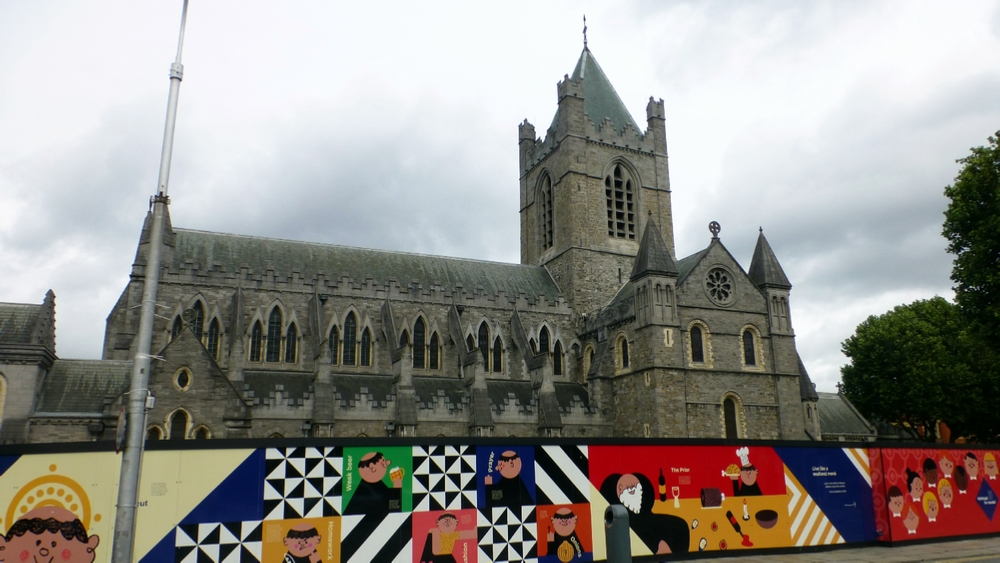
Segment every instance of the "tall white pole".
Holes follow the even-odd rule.
[[[126,398],[127,406],[126,439],[122,459],[112,552],[112,562],[117,563],[132,563],[140,472],[144,445],[147,409],[150,356],[161,262],[161,251],[165,219],[168,202],[168,187],[179,89],[183,74],[181,60],[188,1],[183,0],[179,39],[175,62],[170,66],[170,86],[157,189],[151,200],[153,212],[144,280],[137,348],[133,363],[130,388]]]

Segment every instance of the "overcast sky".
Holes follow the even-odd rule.
[[[708,222],[721,222],[723,242],[747,270],[760,225],[792,283],[792,316],[801,355],[820,390],[834,390],[843,362],[840,345],[866,317],[917,299],[952,295],[947,244],[939,233],[947,201],[942,192],[958,172],[956,161],[1000,128],[1000,2],[502,2],[274,2],[191,0],[170,192],[173,224],[179,227],[513,262],[519,261],[517,124],[527,117],[542,136],[556,108],[556,82],[573,69],[582,47],[581,15],[587,13],[589,46],[635,119],[643,124],[648,96],[664,99],[677,249],[681,258],[709,244]],[[0,301],[39,303],[49,287],[56,292],[58,355],[64,358],[99,358],[106,317],[125,285],[149,197],[155,189],[170,69],[175,53],[181,1],[60,2],[0,0]]]

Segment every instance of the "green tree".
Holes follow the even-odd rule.
[[[855,334],[843,342],[843,351],[851,362],[842,368],[843,392],[866,417],[931,430],[923,435],[924,439],[933,440],[937,421],[944,421],[952,430],[952,435],[988,440],[996,436],[996,406],[990,403],[995,391],[991,378],[979,368],[977,356],[978,339],[967,328],[967,324],[955,305],[940,297],[899,306],[883,315],[871,316],[857,327]]]
[[[1000,147],[998,143],[999,132],[989,138],[989,145],[971,149],[971,155],[957,161],[964,165],[952,185],[945,188],[945,195],[951,200],[945,214],[943,234],[949,242],[948,251],[956,255],[951,277],[956,284],[956,301],[962,311],[977,327],[988,335],[994,351],[1000,341]]]

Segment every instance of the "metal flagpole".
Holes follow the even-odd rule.
[[[179,39],[175,61],[170,68],[170,86],[157,189],[151,200],[153,213],[143,291],[137,349],[134,359],[130,388],[127,394],[127,409],[126,440],[122,459],[112,552],[112,562],[117,563],[131,563],[135,536],[135,528],[140,472],[144,445],[147,409],[153,405],[148,389],[150,354],[161,260],[161,251],[166,211],[169,200],[167,195],[179,90],[183,74],[181,58],[187,12],[188,0],[183,0]]]

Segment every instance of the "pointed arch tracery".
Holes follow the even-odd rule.
[[[356,357],[357,335],[357,317],[352,310],[347,316],[344,323],[343,348],[343,365],[347,366],[351,366],[355,365]]]
[[[249,361],[254,362],[260,362],[262,358],[263,330],[260,320],[256,320],[253,324],[250,337],[249,354]]]
[[[265,362],[281,362],[281,346],[283,323],[283,316],[279,307],[274,306],[269,314],[267,328],[267,333],[265,343]]]
[[[219,360],[219,356],[221,336],[221,326],[218,318],[213,318],[209,324],[209,325],[206,337],[206,347],[210,355],[217,361]]]

